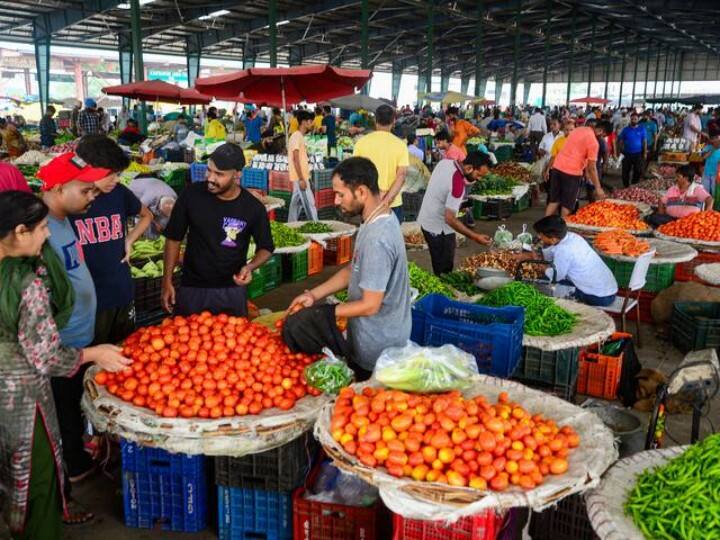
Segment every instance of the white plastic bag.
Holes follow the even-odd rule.
[[[494,242],[498,248],[507,248],[509,244],[513,241],[513,237],[512,232],[508,231],[504,225],[500,225],[497,230],[494,236]]]
[[[523,224],[522,228],[522,232],[518,235],[517,234],[516,240],[520,241],[523,246],[532,244],[533,240],[532,234],[527,231],[527,225]]]
[[[473,378],[478,374],[477,363],[473,356],[452,345],[445,345],[439,348],[427,347],[421,347],[411,342],[401,348],[389,348],[383,351],[375,366],[373,378],[387,387],[395,389],[421,393],[434,392],[442,392],[466,388],[473,384]]]

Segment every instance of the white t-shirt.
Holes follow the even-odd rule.
[[[696,129],[700,130],[702,126],[700,118],[698,114],[694,113],[689,113],[684,121],[683,138],[689,141],[693,144],[697,143],[698,133],[692,130],[691,127],[695,127]]]
[[[551,131],[544,135],[539,145],[539,149],[543,150],[547,154],[545,155],[550,155],[551,150],[554,143],[556,139],[560,136],[561,132],[555,134]]]
[[[547,133],[547,123],[544,115],[538,112],[532,115],[529,120],[528,124],[528,128],[529,132],[540,132]]]
[[[436,166],[431,176],[418,216],[417,221],[424,230],[433,234],[452,234],[456,232],[445,222],[445,210],[449,208],[454,214],[458,212],[463,201],[466,187],[464,174],[460,166],[455,160],[443,159]]]
[[[566,236],[556,245],[542,250],[545,261],[552,261],[556,272],[556,281],[568,280],[583,293],[600,297],[606,297],[616,294],[618,290],[617,282],[613,274],[597,253],[591,247],[585,239],[573,232],[567,232]],[[548,277],[552,278],[552,268],[548,268],[546,272]]]

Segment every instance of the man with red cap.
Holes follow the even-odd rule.
[[[84,259],[82,248],[67,216],[86,212],[97,195],[96,182],[112,174],[111,170],[92,167],[71,151],[58,156],[38,171],[37,176],[42,182],[43,200],[49,208],[48,223],[51,235],[48,241],[59,257],[64,266],[74,291],[75,301],[71,316],[65,327],[58,331],[64,346],[83,348],[93,343],[96,312],[96,293],[92,277]],[[93,464],[89,454],[85,452],[83,439],[84,427],[80,405],[83,389],[82,384],[83,370],[80,370],[73,378],[52,378],[52,385],[63,444],[63,457],[71,480],[81,480],[93,470]]]

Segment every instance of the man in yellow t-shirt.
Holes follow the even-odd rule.
[[[288,160],[289,178],[293,185],[293,191],[288,209],[288,221],[298,221],[302,209],[306,220],[316,221],[318,217],[313,193],[310,187],[310,174],[309,161],[304,136],[312,129],[313,115],[307,110],[297,110],[294,117],[298,123],[298,129],[290,136],[288,144]]]
[[[409,162],[409,153],[405,142],[391,133],[395,118],[395,111],[390,105],[382,105],[375,111],[376,131],[365,136],[358,140],[354,147],[353,156],[369,158],[378,170],[378,183],[382,197],[382,202],[386,204],[393,210],[399,221],[403,222],[401,191],[404,183]]]
[[[296,109],[291,115],[288,126],[288,134],[291,135],[298,131],[299,127],[299,122],[297,116],[301,109]]]
[[[212,139],[218,139],[225,140],[227,136],[225,126],[219,121],[217,117],[217,113],[211,108],[207,114],[208,123],[205,129],[205,138]]]
[[[315,107],[315,115],[313,121],[312,128],[312,132],[317,134],[322,133],[322,122],[324,117],[323,113],[323,109],[320,107]]]

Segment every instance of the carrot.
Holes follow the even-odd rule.
[[[607,254],[634,256],[638,256],[650,250],[649,243],[634,237],[628,232],[624,230],[612,230],[599,233],[594,240],[594,244],[597,249]]]

